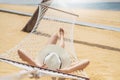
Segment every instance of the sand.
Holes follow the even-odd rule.
[[[88,59],[90,60],[90,64],[85,70],[89,76],[91,80],[120,80],[120,32],[109,31],[105,30],[80,26],[75,26],[74,33],[74,39],[80,42],[78,43],[73,44],[75,45],[76,52],[79,58],[84,59]],[[22,32],[21,30],[30,18],[28,17],[22,16],[6,13],[0,12],[0,53],[3,53],[8,50],[12,48],[22,40],[28,33]],[[79,14],[79,19],[77,20],[83,21],[92,22],[100,24],[108,25],[118,27],[120,27],[120,11],[95,10],[81,9],[77,9],[73,10],[78,14]],[[12,9],[20,11],[28,12],[33,13],[36,7],[15,5],[8,5],[2,4],[1,3],[0,8]],[[0,63],[1,69],[0,70],[1,72],[4,66],[3,63]],[[19,70],[14,68],[10,68],[9,66],[6,68],[11,69],[10,71],[9,69],[10,73],[13,69],[15,70]],[[1,73],[0,71],[0,75],[5,74],[7,73]]]

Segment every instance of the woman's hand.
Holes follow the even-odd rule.
[[[44,64],[40,67],[44,68],[48,68],[46,64]]]
[[[70,73],[69,69],[67,68],[63,68],[65,69],[57,69],[58,72],[69,73]]]

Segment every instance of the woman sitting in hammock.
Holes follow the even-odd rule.
[[[87,60],[80,61],[73,64],[71,64],[71,62],[69,54],[65,52],[67,51],[64,50],[65,45],[64,40],[64,31],[61,27],[59,30],[60,31],[52,35],[47,44],[47,47],[46,47],[39,52],[36,58],[36,61],[32,60],[29,56],[22,52],[23,51],[18,50],[19,57],[24,61],[25,61],[31,65],[36,66],[37,66],[50,69],[59,71],[60,72],[69,73],[73,72],[77,70],[83,70],[89,63],[89,61]],[[58,39],[60,39],[59,47],[58,45],[56,45]]]

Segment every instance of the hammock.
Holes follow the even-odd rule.
[[[4,59],[4,58],[9,60],[16,61],[22,63],[26,63],[20,59],[17,53],[18,50],[22,50],[23,52],[28,53],[30,57],[31,57],[34,61],[37,54],[46,44],[46,43],[49,39],[49,37],[61,27],[64,29],[65,33],[65,49],[70,55],[72,62],[75,62],[79,60],[76,55],[73,42],[73,34],[74,24],[76,17],[77,16],[68,13],[57,10],[50,8],[46,8],[46,6],[42,5],[43,6],[39,5],[37,10],[38,14],[36,22],[32,31],[16,46],[10,50],[5,53],[4,53],[0,55],[0,59]],[[49,19],[50,18],[45,19],[41,19],[41,17],[43,10],[46,10],[45,14],[43,15],[54,18],[69,20],[72,20],[72,23],[66,23],[53,20]],[[80,71],[77,71],[72,74],[74,75],[79,75],[85,77],[87,77],[87,75]],[[81,78],[80,80],[86,80],[89,78],[85,78],[83,79]],[[51,75],[49,78],[45,78],[46,80],[50,79]],[[54,2],[50,5],[50,6],[54,5]],[[1,73],[5,73],[3,72],[5,71],[1,72]],[[40,79],[42,80],[42,78]]]

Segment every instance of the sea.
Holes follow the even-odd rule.
[[[116,11],[120,11],[120,2],[96,2],[92,3],[73,3],[75,4],[71,3],[66,4],[71,8],[79,8],[77,9],[81,8],[86,9],[91,9],[104,10],[110,10],[114,11],[112,10]],[[8,4],[12,4],[25,5],[38,5],[39,4],[39,0],[0,0],[0,3]],[[61,7],[57,4],[53,5],[59,7]]]
[[[111,10],[120,11],[120,2],[97,2],[95,3],[79,3],[78,5],[78,3],[74,5],[75,4],[70,4],[73,6],[71,7],[78,8],[82,8],[89,9],[93,9],[106,10]]]

